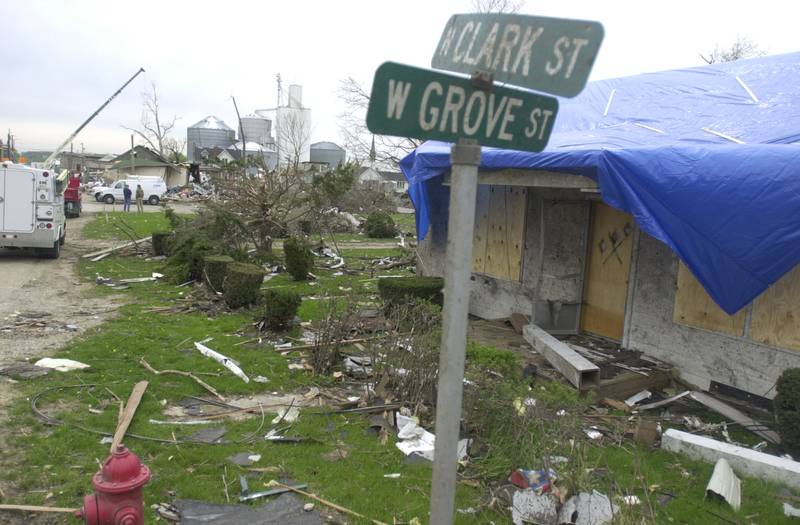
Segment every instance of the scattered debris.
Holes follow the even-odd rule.
[[[60,358],[42,358],[34,363],[35,366],[52,369],[62,372],[66,372],[88,368],[89,368],[89,365],[73,360]]]
[[[622,501],[627,505],[632,506],[641,504],[641,501],[639,497],[635,495],[626,495],[622,497]]]
[[[384,478],[394,479],[398,479],[401,477],[401,473],[390,473],[388,474],[384,474]]]
[[[209,348],[200,342],[195,342],[194,345],[204,356],[212,358],[227,368],[233,373],[242,379],[245,383],[249,383],[249,379],[245,373],[241,369],[238,365],[238,363],[223,355]]]
[[[276,425],[283,421],[290,423],[296,421],[300,414],[299,407],[294,406],[290,406],[278,412],[278,415],[272,420],[272,424]]]
[[[415,454],[429,462],[432,462],[434,458],[435,440],[435,435],[420,427],[415,420],[398,414],[397,418],[397,422],[399,430],[397,436],[399,441],[395,444],[397,448],[407,456]],[[458,443],[458,460],[461,461],[467,457],[467,451],[470,439],[461,439]]]
[[[307,488],[307,484],[302,484],[292,485],[291,488],[279,488],[261,492],[251,493],[247,482],[246,476],[240,475],[239,479],[241,487],[241,493],[239,499],[240,502],[244,502],[251,501],[256,499],[278,495],[290,492],[292,488],[297,489],[302,489]]]
[[[151,505],[151,509],[157,514],[157,516],[168,521],[176,522],[180,521],[181,517],[180,513],[176,507],[170,504],[166,503],[160,503]]]
[[[634,440],[638,443],[644,446],[652,446],[658,438],[658,422],[651,419],[637,418],[636,426],[634,434]]]
[[[237,465],[244,467],[248,467],[257,462],[261,459],[261,455],[250,452],[240,452],[229,457],[228,460]]]
[[[586,386],[599,384],[599,367],[576,352],[565,343],[557,339],[535,324],[526,324],[523,333],[525,340],[553,366],[557,369],[579,390]]]
[[[708,408],[720,414],[726,418],[739,424],[746,429],[774,444],[780,444],[781,440],[777,433],[768,429],[762,424],[751,418],[737,409],[703,392],[692,391],[689,396],[694,400],[702,404]]]
[[[184,376],[192,379],[220,400],[225,402],[225,398],[220,394],[211,386],[192,373],[178,370],[163,370],[159,371],[155,369],[143,358],[140,358],[140,363],[145,368],[152,373],[158,375],[162,375],[167,374]]]
[[[652,403],[638,406],[638,410],[644,411],[662,407],[680,399],[690,394],[692,391],[684,391],[684,392],[657,402]]]
[[[227,429],[223,427],[212,427],[202,429],[186,437],[185,440],[191,442],[212,444],[213,443],[222,443],[222,437],[227,433]]]
[[[148,381],[141,381],[135,384],[129,397],[128,401],[120,413],[115,433],[114,433],[110,449],[112,454],[116,452],[124,437],[145,392],[148,386]],[[122,404],[119,406],[122,408]]]
[[[299,494],[323,504],[337,511],[366,520],[367,518],[363,515],[351,510],[326,500],[315,495],[292,487],[273,480],[267,485],[291,489],[291,491]],[[369,520],[375,525],[388,525],[375,519]]]
[[[556,472],[552,469],[529,470],[521,469],[516,469],[511,474],[508,481],[520,488],[525,489],[530,489],[538,494],[549,492],[553,483],[557,478]]]
[[[613,520],[614,514],[618,512],[619,508],[611,502],[607,496],[595,490],[591,493],[581,493],[568,499],[559,511],[558,518],[558,524],[581,525],[602,525]]]
[[[729,464],[725,459],[721,458],[716,462],[713,472],[706,489],[706,496],[710,496],[718,497],[729,503],[734,510],[739,511],[741,504],[741,481],[735,474]]]
[[[315,504],[313,503],[307,503],[303,506],[303,510],[306,512],[309,512],[314,510],[315,506]],[[303,487],[296,487],[299,488],[305,488]]]
[[[10,365],[0,369],[0,375],[15,379],[30,379],[49,374],[52,369],[41,367],[27,363],[20,363],[18,364]]]
[[[91,258],[94,262],[94,259],[100,260],[101,258],[111,254],[122,249],[134,246],[138,246],[138,243],[149,241],[151,240],[151,237],[146,237],[138,240],[133,241],[129,242],[113,247],[97,251],[87,254],[80,256],[83,258]]]
[[[255,508],[245,504],[227,505],[188,500],[179,500],[174,503],[179,512],[181,520],[181,525],[206,525],[211,522],[217,525],[239,525],[243,524],[264,525],[323,525],[324,521],[317,512],[303,512],[303,502],[297,497],[292,494],[283,494],[276,498],[271,499],[262,506]]]
[[[269,379],[264,376],[259,375],[254,378],[253,381],[257,383],[265,383],[269,382]]]

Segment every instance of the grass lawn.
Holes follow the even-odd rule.
[[[306,392],[311,385],[323,388],[336,384],[334,379],[288,368],[290,356],[283,356],[268,347],[236,344],[252,338],[256,309],[209,315],[199,312],[180,314],[146,312],[152,306],[169,306],[189,298],[194,287],[180,287],[164,282],[144,282],[121,292],[98,285],[97,294],[124,294],[127,303],[115,319],[81,335],[56,355],[90,364],[89,369],[23,381],[16,385],[21,395],[11,414],[10,431],[19,438],[11,449],[0,452],[14,457],[18,467],[1,473],[3,480],[26,494],[18,503],[43,504],[45,495],[52,492],[51,506],[76,506],[91,489],[90,478],[109,451],[99,435],[86,429],[113,432],[118,412],[112,393],[125,400],[136,382],[148,379],[150,384],[128,433],[163,439],[183,438],[199,428],[195,426],[152,424],[150,420],[166,420],[163,409],[189,396],[206,396],[207,392],[189,378],[148,373],[138,362],[144,357],[155,369],[173,369],[212,374],[202,378],[227,397],[268,392]],[[128,437],[126,442],[154,474],[145,491],[146,523],[155,522],[149,505],[175,497],[225,503],[224,475],[232,502],[239,493],[238,475],[248,473],[226,458],[243,451],[262,455],[254,467],[278,467],[281,473],[250,473],[250,490],[263,490],[263,482],[280,477],[309,484],[309,491],[383,523],[406,522],[415,517],[427,523],[431,468],[425,465],[406,465],[392,435],[385,445],[368,430],[370,415],[334,414],[327,410],[306,408],[286,434],[307,439],[300,443],[275,443],[257,439],[249,443],[235,443],[259,429],[261,418],[221,422],[227,429],[225,445],[165,444]],[[542,422],[534,420],[518,440],[509,440],[505,428],[498,428],[490,449],[478,451],[458,486],[457,509],[476,509],[475,513],[457,513],[456,523],[510,523],[502,504],[489,509],[487,483],[495,485],[513,468],[542,468],[533,462],[545,453],[566,456],[570,463],[555,466],[566,486],[616,495],[633,494],[643,499],[640,505],[624,508],[615,523],[721,523],[715,514],[734,523],[784,523],[775,485],[752,479],[742,480],[742,509],[736,513],[724,503],[704,499],[704,489],[714,467],[657,449],[645,449],[627,440],[597,444],[577,433],[569,438],[543,431]],[[322,295],[354,297],[362,305],[377,305],[376,288],[378,274],[334,275],[334,271],[317,267],[317,284],[293,282],[285,273],[272,278],[262,286],[292,288],[305,297],[298,316],[305,321],[319,319]],[[91,281],[98,274],[111,278],[140,277],[162,269],[163,263],[113,256],[96,263],[79,262],[80,277]],[[514,353],[472,344],[468,353],[469,379],[482,380],[486,367],[512,375],[518,366]],[[564,405],[575,417],[590,401],[555,383],[536,383],[521,394]],[[269,382],[247,384],[195,350],[192,342],[212,338],[206,345],[235,360],[250,377],[265,376]],[[345,249],[348,269],[370,263],[365,259],[400,253],[395,249]],[[28,399],[45,390],[38,405],[50,415],[66,421],[66,426],[46,426],[32,413]],[[103,215],[84,229],[99,236],[109,232]],[[332,462],[322,456],[338,449],[348,449],[347,458]],[[145,235],[148,228],[161,229],[157,213],[151,221],[136,224]],[[676,497],[664,507],[655,500],[662,492]],[[275,414],[268,414],[258,436],[266,435]],[[509,403],[498,408],[499,416],[517,410]],[[401,275],[407,272],[399,268],[379,275]],[[389,473],[400,473],[400,478],[385,478]]]
[[[82,230],[83,236],[90,239],[106,239],[129,240],[130,236],[125,232],[135,233],[136,239],[144,237],[155,231],[169,231],[171,227],[164,213],[108,212],[98,214],[97,218],[86,225]]]

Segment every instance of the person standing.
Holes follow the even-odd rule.
[[[123,190],[124,201],[123,206],[123,212],[130,212],[132,192],[128,184],[126,183]]]
[[[137,212],[142,213],[144,212],[143,206],[144,192],[142,186],[138,183],[135,195],[135,199],[137,208]]]

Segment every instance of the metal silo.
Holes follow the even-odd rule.
[[[226,148],[237,140],[236,139],[234,130],[228,126],[220,119],[214,116],[209,116],[202,120],[187,129],[187,156],[190,163],[195,161],[194,154],[196,148],[208,148],[215,147]]]
[[[330,168],[334,168],[345,161],[345,150],[334,143],[330,142],[318,142],[310,146],[310,162],[322,162],[327,163]]]
[[[255,142],[261,145],[272,143],[271,128],[272,124],[271,120],[254,113],[241,118],[241,122],[245,137],[247,142]]]

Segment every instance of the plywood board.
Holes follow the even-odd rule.
[[[507,222],[508,241],[507,246],[508,251],[507,255],[509,267],[508,280],[518,281],[521,280],[524,251],[524,246],[525,224],[527,213],[527,189],[522,187],[514,186],[507,186]]]
[[[750,337],[755,341],[775,346],[791,349],[800,350],[800,265],[783,277],[754,301],[750,330]]]
[[[736,336],[743,336],[746,317],[746,309],[741,310],[733,316],[729,315],[714,302],[683,262],[679,262],[676,296],[673,313],[673,320],[678,323]]]
[[[485,273],[489,275],[507,279],[509,274],[508,249],[507,251],[508,241],[506,199],[506,186],[490,186],[489,193],[490,209],[488,225]]]
[[[634,224],[632,217],[601,202],[593,202],[588,248],[588,260],[585,278],[581,326],[581,330],[620,341],[623,334],[625,308],[633,242]]]
[[[489,221],[489,193],[490,187],[487,185],[478,185],[477,190],[475,220],[473,239],[473,272],[480,273],[484,273],[485,269],[485,261],[487,245],[487,236]]]

